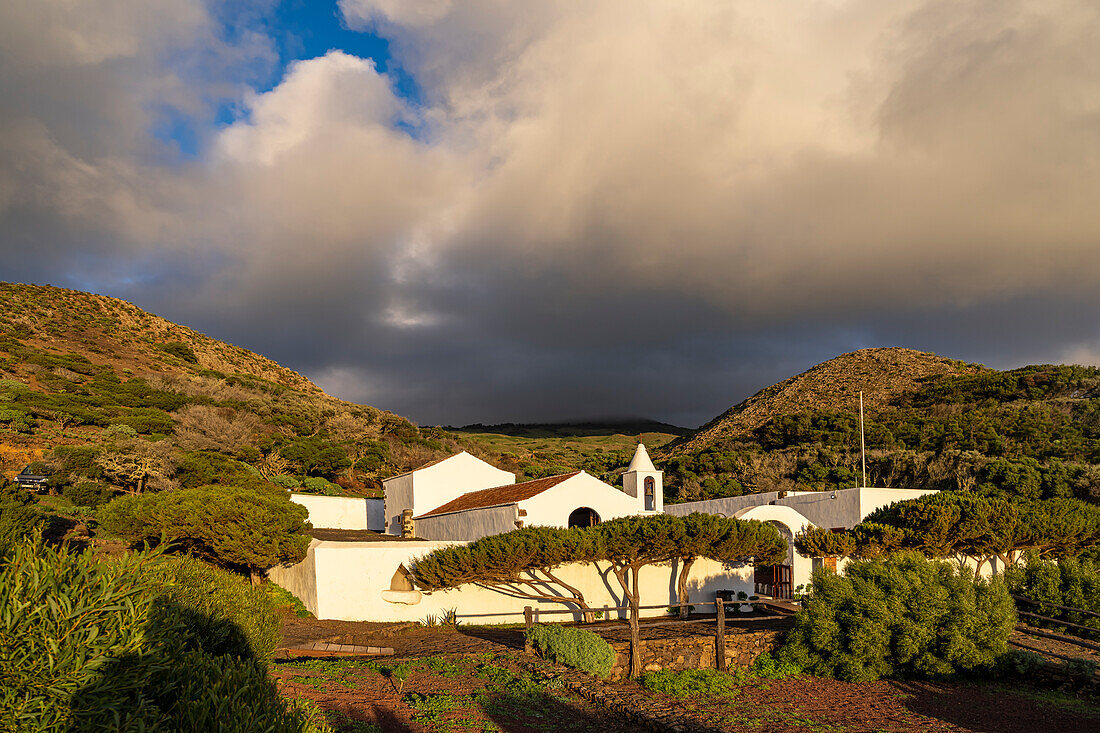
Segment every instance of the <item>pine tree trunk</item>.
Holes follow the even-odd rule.
[[[263,571],[254,568],[250,568],[250,578],[252,586],[258,586],[262,585],[265,576]]]
[[[639,571],[637,567],[631,567],[631,589],[629,595],[630,617],[631,653],[631,678],[639,678],[642,673],[642,656],[640,644],[639,613],[639,590],[638,579]]]
[[[682,604],[688,604],[687,578],[695,561],[695,557],[681,559],[681,567],[677,582],[678,603]],[[690,610],[687,605],[681,605],[679,609],[679,616],[682,618],[687,618]]]

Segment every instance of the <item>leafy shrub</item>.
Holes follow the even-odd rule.
[[[755,676],[767,679],[782,679],[802,673],[801,667],[787,659],[780,660],[765,652],[755,659],[752,666],[752,671]]]
[[[913,553],[902,553],[886,559],[850,563],[844,576],[828,572],[815,573],[811,589],[777,658],[820,676],[830,676],[849,681],[868,681],[891,676],[940,677],[990,666],[1005,650],[1016,619],[1014,606],[1002,581],[975,580],[972,574],[948,563],[927,560]]]
[[[94,508],[107,503],[114,497],[114,493],[110,487],[97,482],[81,482],[79,483],[66,485],[63,490],[63,496],[77,506]]]
[[[159,601],[175,606],[195,646],[205,653],[219,656],[228,654],[245,659],[253,658],[265,662],[270,660],[280,638],[280,630],[274,604],[264,588],[253,586],[243,577],[214,567],[188,556],[177,556],[163,562],[159,572],[167,588]]]
[[[301,484],[297,478],[293,476],[284,474],[279,474],[270,478],[270,482],[287,489],[296,489],[301,487]]]
[[[529,639],[542,656],[556,662],[602,677],[608,677],[614,664],[615,654],[609,643],[596,634],[585,630],[555,625],[540,625],[532,626],[528,634]]]
[[[303,532],[309,528],[306,508],[292,502],[282,490],[263,491],[237,486],[204,486],[171,492],[118,498],[100,510],[100,522],[106,531],[133,541],[159,542],[163,538],[174,542],[179,547],[224,566],[246,567],[256,575],[273,565],[298,563],[304,556],[310,540]]]
[[[299,618],[308,618],[313,616],[301,600],[289,591],[281,587],[273,582],[269,581],[262,586],[267,593],[269,599],[273,607],[277,609],[282,608],[290,608],[295,616]]]
[[[313,711],[281,700],[261,663],[249,657],[211,654],[195,641],[194,632],[201,629],[201,608],[163,601],[161,559],[156,553],[131,554],[112,561],[100,561],[89,554],[45,546],[40,538],[18,544],[9,562],[0,566],[0,729],[90,731],[115,730],[196,730],[301,732],[328,730]],[[194,611],[192,619],[181,611]]]
[[[301,487],[307,492],[327,495],[331,496],[340,495],[342,491],[341,487],[323,478],[317,477],[304,477],[301,481]]]
[[[116,419],[116,423],[130,427],[138,434],[163,434],[168,435],[174,433],[175,423],[171,416],[163,410],[152,408],[135,408]]]
[[[692,669],[677,672],[666,670],[647,673],[640,678],[641,685],[651,691],[682,697],[729,695],[736,683],[734,676],[712,669]]]
[[[1078,629],[1071,632],[1089,638],[1100,639],[1100,618],[1070,611],[1064,611],[1053,607],[1058,605],[1083,609],[1100,613],[1100,563],[1089,560],[1063,559],[1057,562],[1038,558],[1030,553],[1022,563],[1007,569],[1004,574],[1004,580],[1010,592],[1050,605],[1022,605],[1023,610],[1080,625],[1093,627],[1097,631],[1091,632]],[[1028,618],[1029,624],[1051,628],[1064,629],[1057,624]]]
[[[139,432],[129,425],[121,423],[112,423],[107,428],[106,433],[109,438],[135,438]]]
[[[193,349],[188,345],[182,342],[167,342],[169,343],[159,344],[157,348],[166,353],[176,357],[186,362],[197,364],[198,359]]]
[[[41,525],[44,520],[35,508],[35,501],[30,492],[13,482],[8,482],[0,476],[0,557],[4,556],[14,545]]]

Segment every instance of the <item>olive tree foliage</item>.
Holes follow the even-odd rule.
[[[287,493],[273,486],[270,490],[220,485],[212,485],[163,493],[121,497],[106,505],[100,512],[101,526],[108,532],[136,542],[158,543],[162,540],[221,566],[247,568],[254,583],[258,583],[267,568],[299,562],[304,558],[311,538],[304,533],[310,528],[307,509],[290,501]]]
[[[144,493],[148,489],[160,490],[172,487],[172,477],[176,467],[173,446],[166,441],[150,442],[139,439],[130,439],[98,454],[94,460],[107,478],[133,495]]]
[[[875,511],[854,528],[839,533],[816,527],[802,531],[795,538],[796,549],[806,557],[836,556],[868,559],[903,550],[914,550],[928,557],[956,559],[961,565],[971,560],[977,573],[991,558],[997,558],[1005,568],[1014,566],[1025,551],[1031,550],[1043,557],[1075,557],[1091,549],[1100,539],[1100,508],[1079,500],[1060,498],[1020,503],[993,496],[985,496],[964,492],[943,492],[897,503]]]
[[[426,591],[454,588],[466,584],[475,584],[517,597],[575,605],[586,612],[589,608],[580,590],[563,580],[553,571],[564,564],[593,562],[598,559],[592,534],[581,528],[567,529],[533,526],[498,535],[486,536],[467,545],[440,548],[415,561],[409,569],[415,583]]]
[[[1007,642],[1016,622],[1015,606],[1001,579],[981,580],[953,563],[925,559],[917,552],[903,552],[884,559],[851,562],[843,575],[818,570],[778,657],[817,675],[858,682],[872,681],[884,677],[939,677],[986,668],[1007,650]]]

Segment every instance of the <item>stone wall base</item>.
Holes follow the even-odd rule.
[[[690,669],[716,669],[715,641],[713,637],[694,636],[682,638],[647,640],[641,641],[643,670],[649,672],[662,670],[679,671]],[[766,652],[771,653],[778,647],[781,632],[776,630],[729,630],[726,637],[725,650],[727,668],[751,666],[759,655]],[[630,664],[630,642],[611,642],[617,658],[610,677],[614,681],[629,676]]]

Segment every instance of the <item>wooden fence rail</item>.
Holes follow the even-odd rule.
[[[1096,633],[1100,633],[1100,628],[1085,625],[1077,624],[1055,618],[1027,612],[1018,611],[1018,616],[1024,616],[1054,623],[1060,626],[1070,627],[1090,631]]]
[[[727,602],[717,595],[714,602],[681,603],[638,606],[638,610],[708,606],[715,606],[715,619],[706,618],[689,620],[677,619],[650,622],[642,624],[635,620],[630,625],[631,670],[641,670],[641,655],[639,629],[643,627],[676,626],[687,624],[716,623],[715,639],[716,669],[726,671],[727,667],[725,651],[726,633],[725,623]],[[525,652],[530,654],[534,651],[529,637],[532,627],[538,623],[540,614],[555,615],[585,613],[584,609],[576,610],[562,610],[556,609],[542,610],[527,606],[523,611],[525,626]],[[630,606],[591,608],[588,612],[631,611]],[[741,605],[741,601],[732,601],[733,605]]]
[[[1067,607],[1043,601],[1036,600],[1019,595],[1012,594],[1012,597],[1018,601],[1036,605],[1044,606],[1061,610],[1079,613],[1085,615],[1096,617],[1100,617],[1100,612],[1072,607]]]

